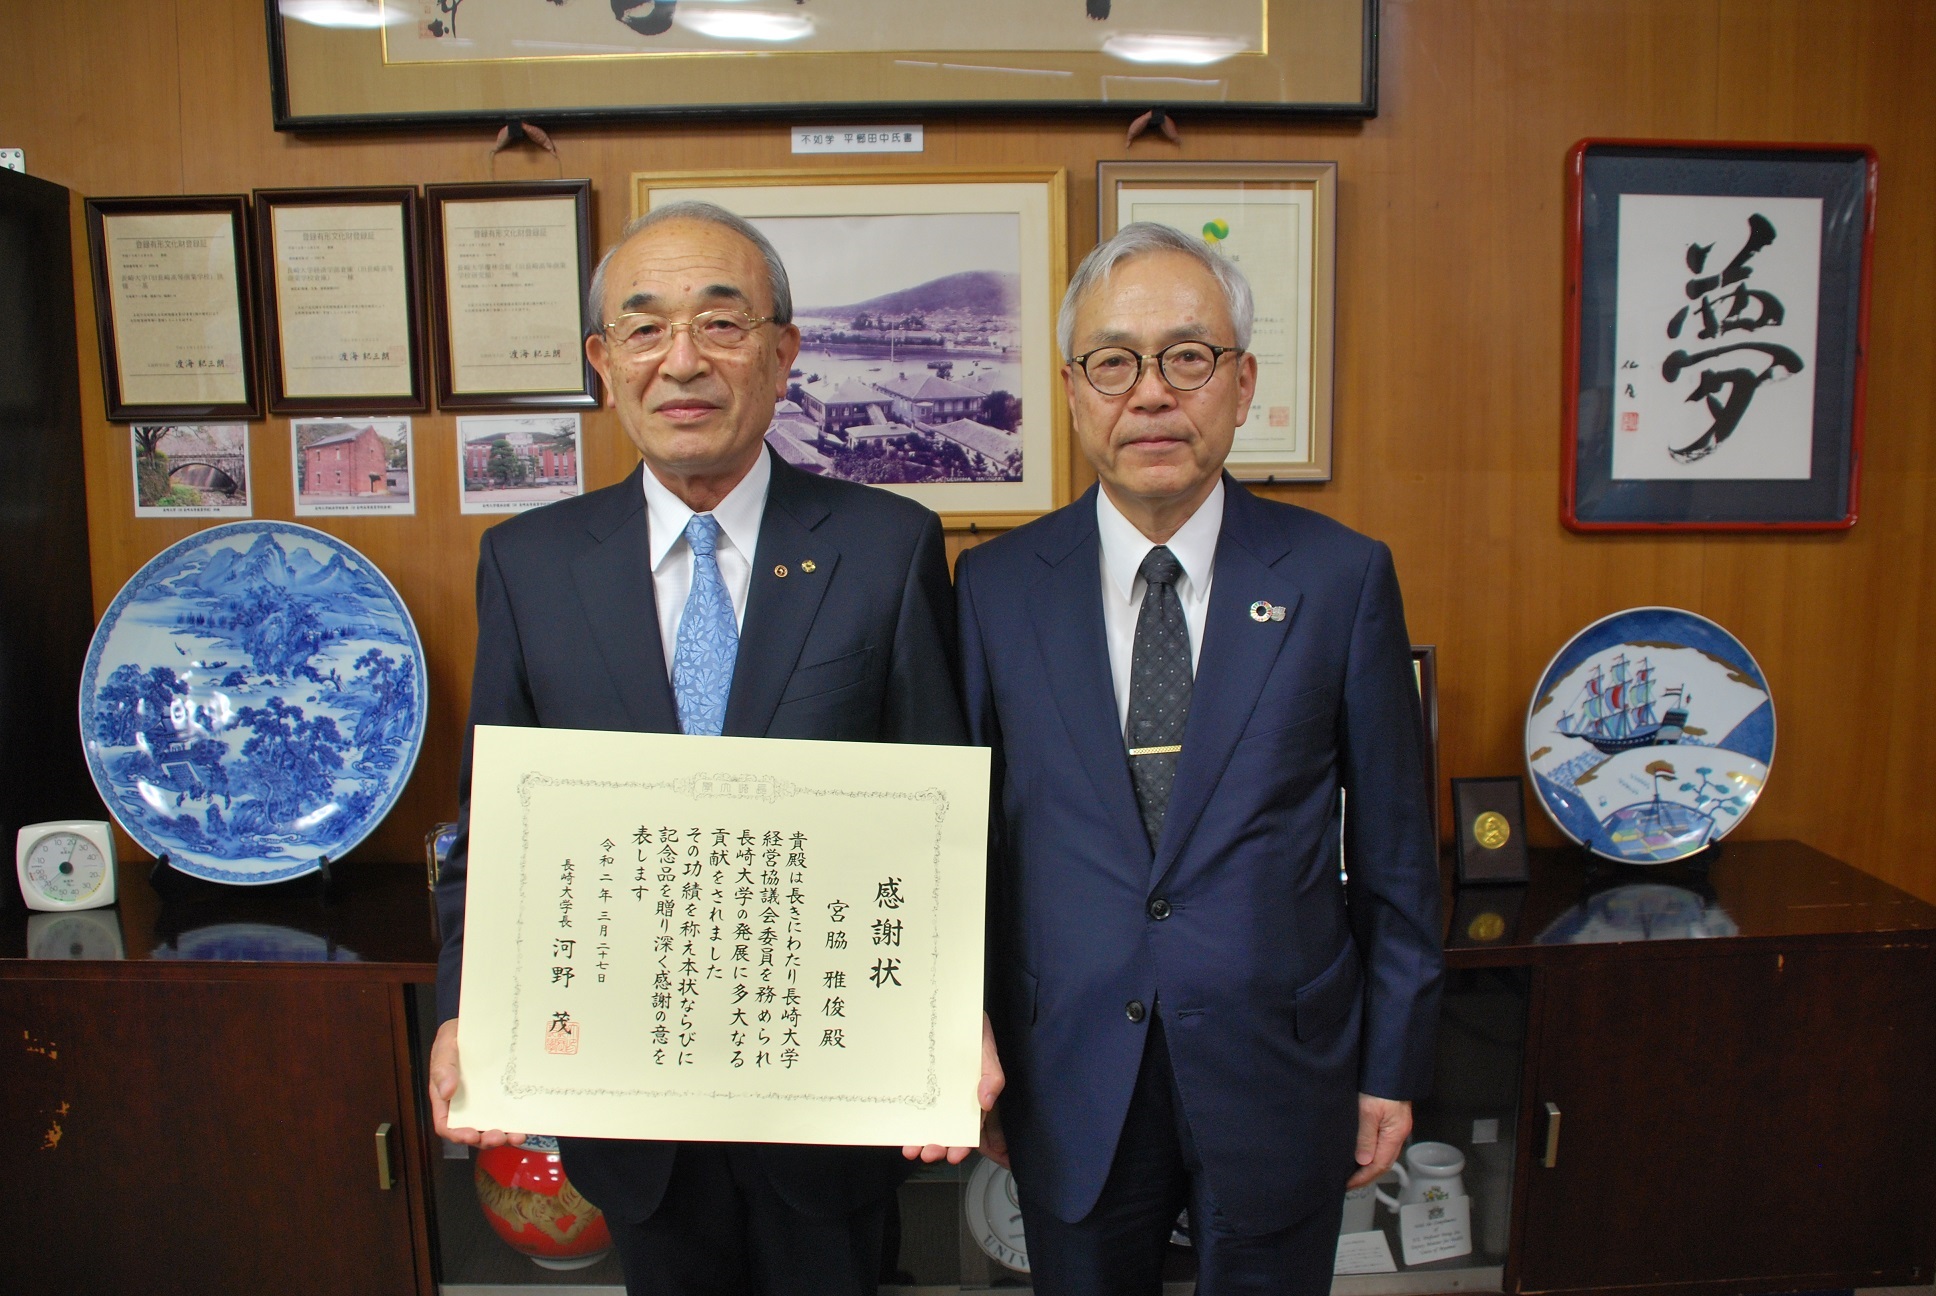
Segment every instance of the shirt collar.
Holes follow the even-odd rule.
[[[751,563],[771,479],[771,464],[765,446],[746,475],[711,512],[725,537]],[[694,511],[667,488],[647,466],[642,475],[649,525],[651,569],[656,573],[682,537]]]
[[[1104,489],[1097,488],[1097,517],[1104,569],[1109,584],[1124,602],[1130,601],[1141,564],[1153,546],[1147,538],[1123,516]],[[1201,587],[1212,569],[1223,516],[1225,486],[1220,476],[1211,492],[1193,514],[1166,543],[1184,571],[1183,581]]]

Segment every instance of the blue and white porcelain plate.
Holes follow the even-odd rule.
[[[143,848],[191,875],[224,883],[265,884],[315,872],[324,856],[338,860],[376,827],[399,797],[423,745],[428,701],[423,647],[407,610],[390,582],[360,552],[322,531],[281,521],[245,521],[210,528],[178,542],[148,562],[117,594],[93,636],[80,685],[82,739],[95,785],[116,819]]]
[[[1695,614],[1673,608],[1643,607],[1617,613],[1588,626],[1561,649],[1544,672],[1527,711],[1526,758],[1542,807],[1563,833],[1595,854],[1626,863],[1655,864],[1683,858],[1722,838],[1743,819],[1765,785],[1775,746],[1774,709],[1765,678],[1749,651],[1723,627]]]

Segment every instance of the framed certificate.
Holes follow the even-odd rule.
[[[247,199],[240,195],[89,199],[86,208],[108,418],[114,421],[259,418],[263,410],[256,378],[247,233]]]
[[[1329,480],[1331,476],[1337,163],[1103,162],[1098,164],[1099,241],[1135,221],[1154,221],[1202,238],[1242,267],[1255,297],[1254,325],[1249,349],[1258,362],[1258,383],[1249,416],[1239,430],[1226,466],[1237,479],[1264,482]]]
[[[583,348],[588,322],[583,306],[590,275],[590,180],[563,180],[550,182],[426,186],[425,197],[431,256],[430,292],[439,407],[453,409],[591,407],[598,403],[596,377]]]
[[[268,406],[272,413],[363,414],[415,412],[427,409],[427,390],[423,375],[419,298],[418,207],[415,187],[257,191],[254,196],[257,258],[267,347]]]

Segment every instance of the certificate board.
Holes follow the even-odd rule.
[[[453,1125],[555,1135],[838,1144],[973,1146],[978,1138],[989,753],[984,749],[477,726],[475,737],[459,1049],[461,1078],[450,1112]]]

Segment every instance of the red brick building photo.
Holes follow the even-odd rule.
[[[341,496],[386,495],[391,493],[388,457],[390,445],[374,428],[368,426],[313,442],[303,449],[302,493],[311,496]]]

